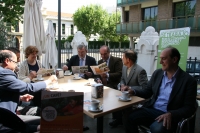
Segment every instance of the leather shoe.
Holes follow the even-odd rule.
[[[83,126],[83,131],[85,131],[89,130],[89,127],[85,126]]]
[[[117,120],[117,119],[113,121],[108,124],[112,127],[117,127],[119,125],[123,125],[122,121],[121,120]]]

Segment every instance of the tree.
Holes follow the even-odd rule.
[[[98,32],[102,29],[108,14],[100,5],[91,5],[87,6],[83,6],[76,11],[73,15],[74,26],[75,24],[80,32],[81,30],[82,32],[86,37],[88,41],[92,33],[93,34],[100,33]]]
[[[100,36],[100,40],[106,41],[109,40],[115,42],[123,42],[129,39],[128,38],[126,35],[117,35],[116,30],[116,25],[119,21],[120,23],[120,17],[121,17],[119,12],[115,12],[117,13],[113,13],[107,17],[109,18],[106,19],[106,23],[105,23],[103,28],[101,29],[100,34],[101,38]]]
[[[2,20],[2,16],[0,13],[0,49],[6,49],[4,48],[9,46],[10,43],[11,45],[11,40],[10,42],[11,38],[10,40],[11,36],[7,33],[7,27],[6,27],[4,22]]]
[[[9,23],[14,26],[15,24],[16,26],[16,22],[21,21],[22,21],[22,15],[24,11],[24,8],[25,0],[0,0],[0,12],[3,16],[2,22],[3,21],[7,23]]]

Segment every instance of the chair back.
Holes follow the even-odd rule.
[[[26,127],[26,124],[15,114],[9,110],[0,107],[0,124],[2,124],[4,126],[14,130],[15,131],[21,132],[25,131]]]
[[[183,130],[184,132],[185,133],[187,130],[187,133],[193,133],[194,132],[195,122],[196,113],[198,108],[198,101],[196,101],[196,109],[193,115],[188,118],[184,119],[178,123],[178,124],[177,128],[176,133],[183,133]],[[184,124],[187,124],[186,131],[182,129],[184,128],[183,127],[186,125]]]

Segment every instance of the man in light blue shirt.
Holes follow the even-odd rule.
[[[196,103],[197,83],[195,79],[187,73],[185,72],[178,66],[180,58],[180,53],[176,48],[172,47],[168,47],[162,51],[160,55],[160,64],[162,65],[162,69],[159,69],[154,72],[147,86],[143,89],[133,89],[129,88],[128,90],[130,94],[136,95],[144,98],[149,99],[143,106],[143,107],[132,111],[128,116],[128,119],[125,125],[126,133],[139,133],[138,129],[138,125],[150,126],[151,133],[170,133],[174,132],[179,121],[185,118],[189,117],[195,112],[196,108]]]

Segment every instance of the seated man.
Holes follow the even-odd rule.
[[[138,133],[138,125],[150,126],[150,133],[170,133],[176,130],[177,124],[182,118],[186,118],[192,115],[195,111],[196,98],[197,88],[197,83],[195,79],[185,72],[178,66],[180,58],[180,53],[176,48],[172,47],[168,47],[162,51],[160,55],[160,64],[162,64],[162,69],[159,69],[154,72],[146,88],[142,89],[133,88],[126,88],[121,91],[128,90],[130,94],[136,95],[140,97],[146,98],[150,98],[141,108],[134,110],[128,115],[127,119],[127,123],[125,123],[126,133]]]
[[[83,43],[81,44],[77,47],[78,55],[76,55],[72,56],[66,66],[65,64],[63,67],[63,70],[71,70],[71,67],[74,66],[88,66],[88,72],[85,72],[83,76],[83,78],[86,78],[87,79],[93,76],[92,70],[91,70],[90,66],[94,66],[96,65],[96,61],[93,57],[86,55],[87,53],[87,48]]]
[[[137,53],[130,50],[126,50],[128,51],[124,51],[122,59],[124,65],[122,69],[122,75],[120,83],[120,89],[124,90],[129,88],[133,89],[136,88],[141,89],[146,87],[148,79],[147,78],[147,74],[145,70],[140,66],[136,63],[137,59]],[[117,111],[119,112],[112,113],[114,114],[116,119],[108,124],[111,125],[109,126],[115,127],[122,123],[122,115],[121,111]]]
[[[16,74],[14,72],[15,69],[17,64],[17,59],[16,55],[12,52],[8,50],[2,50],[4,51],[0,51],[0,65],[1,63],[0,70],[0,107],[9,110],[15,114],[16,109],[19,101],[19,99],[23,101],[23,100],[28,101],[32,98],[28,96],[30,95],[23,96],[25,97],[20,97],[20,93],[25,92],[35,92],[40,90],[44,90],[48,84],[53,82],[58,79],[55,77],[57,76],[52,76],[47,80],[43,82],[31,83],[26,83],[18,79],[17,78]],[[18,115],[26,124],[27,126],[25,130],[25,132],[35,132],[38,130],[39,120],[40,117],[34,116],[28,116]],[[0,130],[1,132],[1,128]]]

